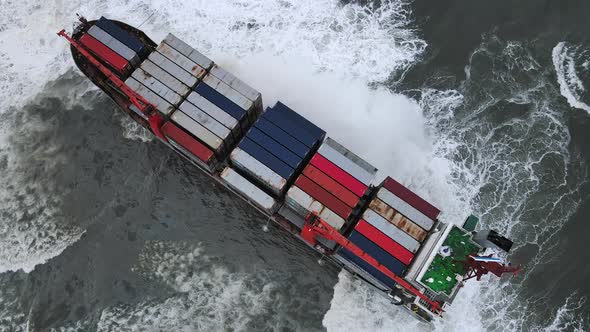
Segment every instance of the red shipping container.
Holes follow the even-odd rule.
[[[84,34],[78,41],[97,56],[108,63],[112,67],[119,72],[123,73],[128,65],[128,61],[100,42],[88,34]]]
[[[409,265],[412,260],[414,256],[410,251],[405,248],[365,221],[361,219],[356,226],[355,229],[356,230],[363,235],[393,256],[406,265]]]
[[[204,145],[195,139],[187,133],[175,125],[171,122],[166,122],[162,127],[163,133],[171,139],[183,147],[191,153],[207,164],[213,159],[214,152]]]
[[[337,198],[315,183],[305,176],[301,174],[297,179],[294,184],[322,204],[344,219],[348,218],[352,211],[352,208],[349,207]]]
[[[369,187],[359,181],[351,175],[344,171],[334,164],[318,153],[316,153],[311,160],[311,164],[313,165],[347,188],[361,198]]]
[[[437,220],[438,215],[440,214],[440,210],[435,207],[390,177],[387,177],[383,183],[383,187],[385,188],[409,204],[432,220]]]
[[[359,200],[357,196],[349,190],[312,165],[308,165],[303,171],[303,174],[326,190],[331,193],[342,201],[346,204],[351,207],[355,207]]]

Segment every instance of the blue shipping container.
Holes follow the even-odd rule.
[[[300,142],[292,136],[281,129],[274,124],[267,120],[263,118],[259,118],[253,126],[270,136],[293,152],[302,158],[306,157],[310,150],[311,149]]]
[[[223,95],[208,85],[204,83],[199,83],[194,90],[199,94],[218,107],[230,115],[237,120],[241,122],[247,112]]]
[[[101,17],[96,23],[97,26],[122,43],[128,47],[139,55],[143,55],[147,49],[140,39],[133,35],[116,24],[117,23],[112,22],[104,17]]]
[[[323,138],[323,137],[327,133],[307,119],[279,101],[271,109],[271,110],[284,113],[287,117],[291,118],[294,122],[305,128],[308,132],[315,136]]]
[[[360,258],[344,248],[342,248],[337,252],[340,256],[355,264],[359,267],[367,272],[388,287],[392,288],[396,285],[395,281],[390,278],[383,273],[366,262]]]
[[[240,142],[239,147],[260,162],[278,174],[285,179],[290,179],[294,172],[293,168],[292,168],[267,151],[263,148],[246,137]]]
[[[301,126],[293,122],[290,118],[286,116],[281,112],[273,111],[267,108],[261,117],[273,123],[305,145],[312,149],[319,139],[318,137],[310,133]]]
[[[384,250],[371,241],[361,234],[356,231],[353,231],[348,238],[352,242],[391,271],[397,275],[401,277],[405,272],[407,267],[397,259],[392,256]]]
[[[297,169],[303,159],[298,156],[279,143],[271,137],[265,134],[257,128],[251,128],[245,136],[250,139],[278,158],[285,163],[291,167]]]

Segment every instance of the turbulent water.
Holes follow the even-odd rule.
[[[0,331],[209,331],[213,330],[446,331],[553,331],[590,329],[587,234],[590,209],[588,181],[590,90],[590,24],[583,14],[589,9],[585,2],[523,1],[516,3],[479,3],[463,0],[441,2],[296,0],[150,1],[21,2],[3,4],[0,10],[0,291]],[[264,233],[267,220],[163,146],[121,114],[113,103],[74,68],[66,43],[54,34],[63,27],[70,28],[76,12],[91,17],[102,14],[140,27],[157,42],[172,31],[262,91],[266,106],[280,98],[381,169],[380,176],[392,175],[443,210],[442,221],[460,224],[471,212],[481,216],[481,227],[493,227],[516,241],[509,258],[525,267],[519,277],[469,282],[446,313],[431,325],[421,323],[345,272],[317,264],[318,256],[274,226]]]

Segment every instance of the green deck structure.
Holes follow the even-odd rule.
[[[450,248],[450,255],[445,257],[438,252],[420,282],[436,293],[443,293],[450,296],[458,282],[456,275],[464,276],[467,272],[463,263],[467,256],[471,254],[476,254],[480,251],[480,247],[471,240],[472,236],[454,225],[443,244],[443,249],[445,246]]]

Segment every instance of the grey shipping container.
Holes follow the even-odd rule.
[[[184,84],[178,79],[173,76],[149,60],[145,60],[140,67],[147,73],[168,87],[176,93],[181,96],[186,96],[190,92],[190,88]]]
[[[197,78],[192,75],[176,64],[169,59],[165,57],[161,54],[157,52],[153,52],[149,55],[148,59],[171,75],[190,88],[192,88],[197,82]]]
[[[324,143],[320,147],[318,151],[321,155],[342,169],[367,186],[371,185],[375,175],[375,173],[371,173],[361,166],[356,163],[347,156],[336,150],[329,145]]]
[[[174,106],[152,91],[148,88],[132,77],[129,77],[125,82],[128,86],[157,108],[157,110],[166,115],[170,114],[174,110]]]
[[[291,202],[295,203],[301,207],[299,210],[305,211],[304,214],[305,216],[312,212],[317,212],[319,216],[323,219],[329,224],[336,229],[339,230],[344,226],[345,220],[339,216],[334,212],[313,198],[305,192],[299,188],[294,186],[288,190],[286,198],[291,204]]]
[[[382,217],[375,212],[367,208],[363,215],[363,219],[373,226],[398,243],[413,253],[416,253],[420,246],[420,243],[403,231],[390,223]]]
[[[115,38],[107,33],[96,25],[93,25],[88,31],[89,34],[96,39],[119,55],[129,61],[134,67],[140,63],[140,59],[136,52],[135,52]]]
[[[204,77],[203,82],[216,90],[241,108],[248,113],[251,122],[256,119],[256,115],[254,111],[254,106],[252,101],[245,97],[237,91],[232,88],[228,85],[217,78],[209,74]]]
[[[132,77],[147,87],[156,94],[165,100],[172,105],[177,106],[182,100],[181,96],[168,87],[158,80],[151,75],[147,73],[142,69],[138,68],[132,73]]]
[[[266,188],[270,189],[274,193],[279,196],[286,184],[286,180],[246,152],[239,148],[234,149],[230,155],[230,159],[236,167],[250,174],[259,181],[264,184]]]
[[[434,221],[425,215],[385,188],[382,187],[377,193],[377,197],[395,209],[403,215],[413,221],[413,222],[427,231],[431,229],[434,224]]]
[[[215,63],[210,70],[210,74],[216,77],[220,80],[228,85],[253,102],[257,113],[260,113],[262,110],[262,102],[261,93],[256,90],[245,83],[232,74],[220,67]]]
[[[415,239],[421,243],[426,237],[428,233],[424,230],[410,220],[405,217],[387,204],[375,197],[371,202],[369,208],[374,211],[387,220],[391,223],[410,235]]]
[[[169,45],[164,42],[162,42],[156,50],[163,55],[198,79],[201,79],[206,73],[205,69],[176,50]]]
[[[214,118],[221,123],[227,128],[231,130],[234,137],[234,141],[239,141],[242,136],[242,132],[237,120],[220,108],[202,96],[195,92],[192,92],[188,95],[187,100],[200,109]]]
[[[357,155],[352,152],[336,141],[329,137],[327,137],[323,144],[327,145],[331,147],[335,150],[349,159],[372,175],[375,176],[378,170],[378,169]]]
[[[204,127],[184,113],[178,110],[172,114],[171,118],[174,122],[199,139],[211,148],[211,149],[220,154],[223,154],[224,150],[224,144],[223,140]]]
[[[222,172],[220,176],[229,186],[241,193],[257,205],[267,211],[271,211],[275,208],[276,202],[272,197],[250,182],[234,170],[227,166]]]
[[[220,123],[189,102],[185,100],[179,107],[180,110],[187,115],[207,129],[220,138],[225,141],[226,146],[230,146],[233,142],[233,138],[230,131]]]
[[[164,40],[165,43],[171,46],[182,54],[184,55],[200,66],[207,70],[210,69],[213,63],[211,60],[201,53],[190,46],[189,45],[172,34],[169,33]]]

